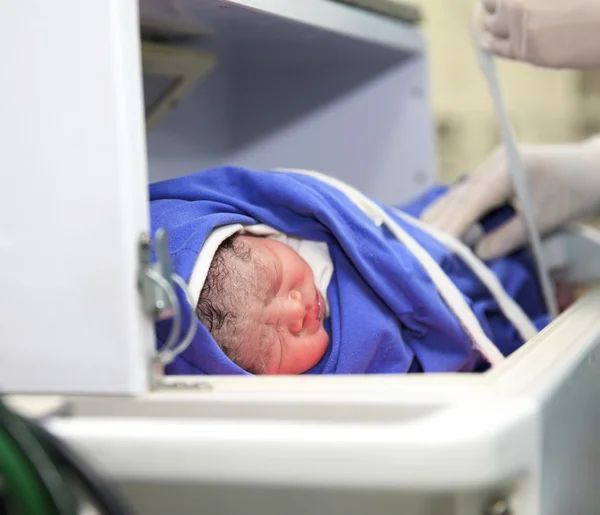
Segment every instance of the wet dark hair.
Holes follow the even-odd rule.
[[[255,364],[257,356],[252,356],[247,344],[248,335],[246,329],[250,321],[243,317],[240,308],[248,305],[248,300],[253,291],[252,277],[248,277],[237,265],[241,263],[250,263],[252,258],[252,250],[239,238],[239,234],[235,234],[222,242],[215,254],[210,267],[196,307],[196,314],[202,323],[209,331],[223,352],[236,364],[247,371],[253,373],[261,373],[260,366]]]

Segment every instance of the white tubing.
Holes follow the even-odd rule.
[[[499,80],[493,56],[481,49],[477,41],[477,25],[474,20],[472,32],[474,44],[481,70],[484,75],[488,85],[496,113],[515,191],[525,223],[546,307],[551,317],[555,318],[558,314],[558,306],[553,286],[543,252],[541,240],[533,215],[532,207],[527,178],[527,171],[524,166],[516,142],[516,138],[503,101]]]

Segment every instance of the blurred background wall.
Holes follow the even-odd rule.
[[[478,67],[469,32],[474,0],[412,0],[423,12],[423,29],[429,44],[432,92],[438,132],[439,164],[443,181],[450,181],[459,175],[476,167],[499,143],[498,131],[486,85]],[[524,143],[548,143],[578,140],[600,131],[600,71],[582,72],[546,70],[502,60],[499,69],[505,100],[520,141]]]

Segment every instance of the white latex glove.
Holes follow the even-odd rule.
[[[527,170],[534,218],[542,235],[557,229],[570,221],[590,215],[600,210],[600,139],[593,139],[581,143],[546,146],[525,146],[520,149],[524,165]],[[472,174],[462,182],[453,187],[429,207],[422,215],[423,220],[457,237],[461,237],[488,212],[513,200],[514,190],[504,151],[500,148]],[[518,214],[491,233],[483,237],[474,249],[482,259],[487,260],[502,256],[524,245],[528,239],[524,219]]]
[[[475,15],[480,26],[480,46],[486,50],[503,57],[524,61],[540,66],[559,68],[575,68],[579,69],[600,67],[600,0],[480,0]]]

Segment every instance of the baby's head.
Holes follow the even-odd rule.
[[[301,256],[290,247],[282,243],[268,238],[235,234],[223,242],[215,254],[198,301],[196,313],[226,355],[235,363],[246,371],[256,374],[300,374],[312,368],[325,353],[328,343],[328,336],[323,326],[325,311],[325,301],[316,286],[311,268]]]

